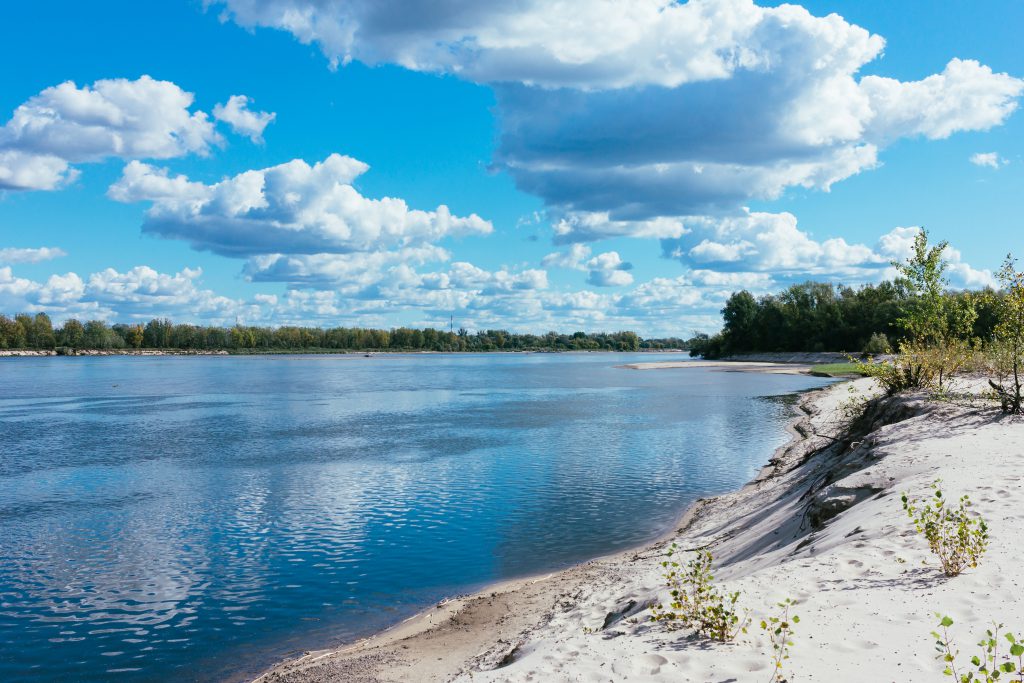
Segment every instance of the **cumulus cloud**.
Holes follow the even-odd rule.
[[[662,240],[663,255],[689,265],[708,267],[724,271],[766,272],[787,275],[856,275],[865,269],[877,270],[888,265],[888,259],[876,253],[868,246],[848,243],[843,238],[833,238],[818,242],[797,226],[797,217],[790,213],[753,212],[746,209],[742,215],[719,218],[707,217],[694,218],[688,223],[693,233],[684,238]]]
[[[389,278],[392,270],[399,266],[418,266],[431,262],[446,261],[450,259],[450,252],[435,245],[422,245],[389,251],[369,252],[358,252],[347,254],[314,254],[310,255],[282,254],[259,255],[249,259],[243,273],[253,282],[284,282],[294,287],[329,288],[348,294],[360,292]]]
[[[231,323],[238,315],[251,315],[258,311],[257,304],[221,296],[200,286],[201,269],[186,269],[174,274],[162,273],[147,266],[138,266],[123,272],[108,268],[84,277],[73,272],[52,275],[43,283],[15,276],[10,267],[0,267],[0,310],[8,312],[21,311],[45,311],[59,320],[71,317],[107,319],[143,319],[166,316],[180,320]]]
[[[213,110],[213,116],[218,120],[227,123],[235,133],[248,137],[255,143],[263,144],[263,131],[276,117],[276,113],[249,110],[248,106],[252,101],[244,95],[235,95],[230,97],[225,104],[216,104]]]
[[[195,248],[226,255],[346,253],[408,247],[433,242],[449,236],[480,235],[491,233],[493,225],[475,214],[465,217],[454,216],[444,204],[431,211],[410,209],[403,199],[386,197],[379,199],[366,198],[352,185],[356,178],[367,171],[369,165],[347,156],[334,154],[312,165],[298,159],[277,166],[244,172],[209,186],[138,161],[127,164],[122,177],[108,191],[109,196],[121,202],[150,201],[142,231],[167,238],[185,240]]]
[[[881,236],[873,246],[848,242],[842,238],[831,238],[819,241],[798,227],[796,217],[789,213],[746,212],[742,215],[722,218],[701,217],[688,221],[693,233],[683,238],[662,240],[663,257],[678,260],[710,283],[711,273],[724,285],[730,277],[741,275],[745,277],[772,276],[786,280],[811,277],[830,278],[853,282],[868,282],[895,277],[891,262],[904,260],[911,255],[918,227],[898,227]],[[963,260],[960,252],[948,246],[945,256],[950,262],[949,273],[955,287],[984,287],[994,283],[991,271],[974,269]]]
[[[586,263],[585,267],[589,272],[588,283],[595,286],[606,287],[632,285],[633,277],[628,271],[634,267],[628,262],[624,262],[616,251],[610,251],[595,256]]]
[[[625,236],[641,238],[665,238],[678,237],[688,232],[680,218],[674,217],[659,217],[647,220],[615,220],[606,212],[567,212],[560,215],[552,224],[556,244],[578,243]]]
[[[66,252],[60,248],[52,247],[40,247],[38,248],[0,248],[0,263],[14,264],[27,263],[37,263],[54,259],[66,256]]]
[[[573,244],[567,251],[554,252],[547,255],[541,260],[541,265],[546,268],[554,267],[578,270],[583,270],[585,261],[590,258],[591,252],[590,247],[580,243]]]
[[[29,190],[52,190],[75,178],[72,163],[95,162],[111,157],[165,159],[192,153],[207,154],[211,146],[222,141],[206,113],[191,110],[194,97],[174,83],[143,76],[136,80],[106,79],[81,87],[70,81],[46,89],[20,105],[0,132],[0,189]]]
[[[969,158],[970,163],[982,167],[989,167],[995,169],[999,169],[1000,167],[1009,163],[1009,161],[1000,157],[996,152],[979,153],[972,154]]]
[[[287,30],[304,43],[316,43],[333,62],[393,63],[417,71],[450,74],[494,88],[500,129],[495,161],[512,175],[520,188],[542,197],[550,208],[570,216],[556,226],[556,240],[583,241],[624,234],[674,238],[668,225],[651,226],[649,219],[733,212],[752,198],[776,198],[790,186],[828,190],[833,183],[877,166],[881,149],[901,137],[945,138],[958,131],[985,130],[1003,122],[1016,108],[1024,82],[970,60],[952,59],[941,72],[910,83],[882,76],[859,76],[860,69],[880,55],[885,41],[835,14],[817,18],[795,4],[761,8],[749,0],[634,0],[572,0],[556,3],[533,0],[499,3],[374,0],[332,3],[309,0],[219,0],[227,16],[247,27],[264,26]],[[573,222],[576,215],[603,218]]]
[[[632,274],[628,272],[633,268],[632,264],[623,261],[618,253],[614,251],[604,252],[591,258],[591,249],[584,244],[574,243],[568,250],[550,253],[542,259],[541,265],[545,267],[556,267],[584,271],[589,271],[587,283],[599,287],[623,286],[632,284],[633,278]]]

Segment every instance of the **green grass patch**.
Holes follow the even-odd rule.
[[[855,363],[831,363],[812,366],[810,371],[812,375],[825,376],[841,376],[854,375],[863,376],[864,374]]]

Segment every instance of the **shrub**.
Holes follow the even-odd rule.
[[[932,552],[938,556],[944,573],[950,577],[959,575],[967,566],[976,567],[989,542],[986,522],[981,518],[970,514],[968,510],[971,503],[967,495],[962,496],[956,508],[949,507],[939,487],[940,481],[936,480],[932,485],[934,493],[932,499],[919,508],[914,500],[903,494],[902,499],[903,507],[913,522],[918,532],[924,535]]]
[[[766,632],[771,640],[772,648],[773,675],[769,683],[786,683],[787,679],[783,673],[784,662],[789,659],[789,650],[793,645],[792,639],[793,633],[793,624],[799,623],[800,619],[798,615],[790,615],[790,609],[797,602],[788,598],[776,606],[781,609],[779,615],[760,621],[760,628]]]
[[[672,600],[668,605],[658,604],[651,607],[653,621],[667,622],[672,627],[693,627],[700,636],[724,642],[732,641],[742,632],[746,632],[747,614],[740,615],[737,605],[740,592],[731,593],[723,596],[714,584],[711,569],[713,557],[709,550],[698,550],[695,557],[683,567],[674,557],[678,548],[673,542],[667,553],[667,558],[661,565],[666,570],[664,574]]]
[[[864,355],[873,356],[892,353],[892,348],[886,335],[879,332],[874,332],[865,345],[863,351]]]
[[[899,353],[891,360],[877,363],[870,357],[864,361],[856,361],[859,372],[876,380],[888,396],[894,395],[906,391],[928,388],[934,384],[937,374],[928,348],[921,344],[901,343]]]
[[[1024,683],[1024,646],[1011,631],[1002,635],[1009,644],[1009,653],[1001,655],[999,649],[1002,624],[994,625],[992,629],[986,630],[986,636],[978,644],[981,652],[970,660],[971,667],[962,674],[957,668],[956,659],[959,653],[954,646],[948,630],[954,623],[950,617],[936,614],[940,619],[938,630],[931,633],[935,640],[935,646],[938,653],[937,657],[945,662],[944,675],[952,677],[960,683],[982,682],[991,683],[1001,680],[1001,674],[1009,674],[1014,677],[1008,680],[1012,683]]]

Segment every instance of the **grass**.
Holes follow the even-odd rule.
[[[812,375],[833,377],[838,376],[856,375],[861,376],[864,374],[855,363],[831,363],[827,364],[814,365],[810,371]]]

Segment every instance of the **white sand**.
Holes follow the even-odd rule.
[[[710,368],[724,371],[743,372],[761,372],[769,374],[796,374],[807,373],[813,369],[813,365],[805,363],[784,363],[763,361],[697,360],[685,361],[657,361],[626,364],[618,367],[635,370],[656,370]]]
[[[783,597],[798,599],[799,623],[789,664],[795,681],[944,681],[930,638],[937,610],[955,618],[954,632],[966,660],[993,619],[1024,630],[1024,550],[1017,538],[1024,515],[1024,422],[1001,416],[990,407],[962,407],[902,399],[892,404],[854,444],[831,442],[842,430],[841,404],[854,392],[868,392],[871,380],[860,380],[823,389],[802,405],[809,414],[797,428],[808,436],[779,453],[759,479],[736,493],[700,502],[675,540],[683,548],[709,546],[716,559],[716,576],[725,591],[739,590],[755,624]],[[666,598],[660,565],[667,540],[652,547],[599,560],[545,578],[509,584],[424,615],[391,632],[336,653],[319,653],[275,669],[264,680],[313,681],[574,681],[691,681],[695,682],[768,681],[771,677],[768,642],[755,627],[735,644],[709,643],[649,621],[648,603]],[[989,524],[992,544],[980,567],[953,579],[946,579],[901,509],[899,492],[928,496],[930,482],[940,477],[950,498],[967,492]]]

